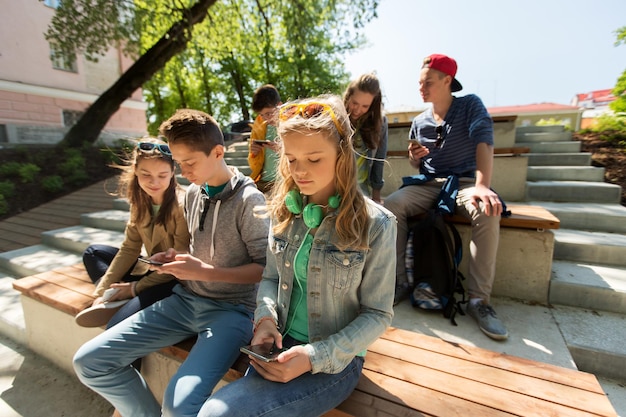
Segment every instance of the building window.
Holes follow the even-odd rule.
[[[61,0],[44,0],[43,2],[45,6],[47,6],[56,9],[60,6]]]
[[[76,124],[79,119],[83,116],[84,112],[81,111],[63,110],[63,122],[65,127],[70,127]]]
[[[7,143],[8,141],[8,136],[7,132],[6,125],[2,124],[0,124],[0,143]]]
[[[51,58],[53,68],[72,72],[77,72],[76,58],[75,54],[67,54],[58,49],[55,49],[51,44],[50,49],[50,60]]]

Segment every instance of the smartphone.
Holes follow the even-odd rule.
[[[253,142],[262,146],[270,142],[267,140],[255,140],[257,139],[253,140]]]
[[[151,265],[160,266],[164,264],[163,262],[159,262],[151,260],[146,258],[141,258],[141,257],[137,259],[140,261]]]
[[[285,348],[281,349],[277,348],[274,343],[265,343],[258,345],[249,345],[241,347],[240,351],[264,362],[269,362],[276,361],[279,354],[286,350]]]
[[[416,145],[422,147],[420,146],[424,146],[416,139],[408,139],[408,142],[411,144]]]

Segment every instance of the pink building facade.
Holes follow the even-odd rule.
[[[87,61],[81,54],[71,57],[59,56],[45,38],[45,33],[55,11],[54,7],[58,0],[21,0],[17,1],[3,1],[3,11],[0,15],[0,144],[57,143],[82,113],[97,99],[99,95],[113,84],[133,62],[116,49],[111,49],[96,63]],[[146,115],[147,103],[143,102],[141,90],[137,90],[110,119],[101,135],[101,139],[107,142],[122,138],[129,139],[144,136],[147,130]]]

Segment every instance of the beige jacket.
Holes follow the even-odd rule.
[[[172,217],[165,226],[150,223],[144,226],[139,226],[130,221],[126,225],[124,241],[104,276],[100,280],[93,295],[99,297],[114,283],[120,282],[128,270],[137,262],[132,272],[133,275],[142,275],[148,272],[149,265],[136,261],[144,245],[148,257],[156,253],[165,251],[170,248],[174,248],[178,252],[189,252],[189,245],[190,237],[186,221],[183,214],[183,209],[179,204],[175,210]],[[175,279],[173,275],[152,272],[140,279],[135,288],[137,294],[149,287]]]

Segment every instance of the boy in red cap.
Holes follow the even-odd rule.
[[[459,180],[455,211],[471,220],[472,229],[467,287],[470,300],[467,309],[468,314],[475,319],[480,329],[494,340],[505,340],[508,336],[508,330],[497,317],[489,302],[495,275],[495,262],[499,237],[499,225],[503,204],[498,195],[490,188],[493,164],[493,122],[480,98],[472,94],[457,98],[451,93],[462,90],[462,86],[456,78],[457,66],[455,59],[439,54],[432,54],[424,59],[419,81],[421,95],[424,102],[429,102],[433,105],[413,120],[409,137],[418,141],[409,145],[409,163],[421,172],[419,176],[405,178],[403,187],[390,195],[385,201],[385,206],[397,216],[398,224],[397,242],[396,303],[407,297],[411,290],[406,276],[405,259],[408,231],[407,218],[423,213],[433,206],[441,190],[443,184],[450,175],[455,175]]]

